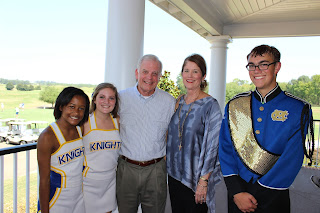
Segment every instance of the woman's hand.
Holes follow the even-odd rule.
[[[201,204],[206,202],[207,190],[208,186],[208,182],[201,179],[199,179],[199,180],[196,191],[195,196],[195,200],[196,204],[200,203]]]

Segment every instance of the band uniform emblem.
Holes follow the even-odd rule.
[[[281,121],[283,122],[287,120],[288,119],[288,115],[289,115],[288,111],[285,111],[276,109],[272,112],[271,117],[273,121]]]

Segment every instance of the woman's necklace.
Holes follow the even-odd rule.
[[[178,131],[179,135],[180,143],[178,147],[179,147],[179,151],[181,150],[182,146],[182,139],[184,124],[193,106],[195,101],[196,101],[200,94],[199,92],[199,94],[194,100],[190,106],[182,123],[181,128],[180,127],[181,117],[180,119],[181,110],[183,107],[185,101],[183,100],[182,106],[180,107],[178,115],[178,120],[179,118],[178,125]]]

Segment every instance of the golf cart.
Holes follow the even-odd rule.
[[[0,142],[4,142],[7,136],[10,134],[11,130],[9,130],[9,124],[7,123],[15,121],[20,122],[21,120],[21,122],[25,120],[25,119],[9,118],[5,119],[0,119]]]
[[[8,122],[9,128],[8,134],[5,140],[7,144],[18,144],[16,145],[31,143],[37,142],[39,135],[43,129],[40,129],[39,126],[41,124],[46,124],[47,126],[47,122],[41,121],[32,121],[28,122]]]

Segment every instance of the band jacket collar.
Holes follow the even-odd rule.
[[[254,94],[254,97],[263,104],[268,102],[270,101],[278,95],[282,91],[278,84],[278,82],[276,86],[276,87],[272,89],[272,90],[267,93],[265,97],[262,96],[260,92],[259,92],[256,87],[256,89],[253,94]]]

